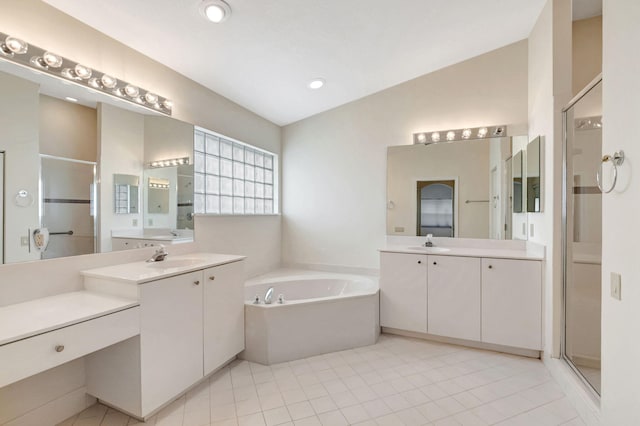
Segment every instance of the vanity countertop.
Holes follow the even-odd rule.
[[[0,346],[30,337],[65,327],[134,307],[140,305],[137,301],[116,296],[87,291],[76,291],[37,299],[26,302],[0,307]]]
[[[87,277],[112,280],[134,284],[143,284],[148,282],[183,274],[207,268],[238,261],[245,259],[245,256],[208,253],[191,253],[178,256],[173,256],[169,255],[165,260],[157,262],[147,262],[141,261],[104,267],[80,272],[83,276]]]
[[[389,244],[378,250],[382,252],[388,252],[445,256],[473,257],[488,258],[516,259],[525,260],[544,260],[544,255],[539,252],[533,252],[524,250],[497,248],[472,248],[448,246],[436,246],[432,248],[422,247],[417,245],[411,246],[403,245]]]

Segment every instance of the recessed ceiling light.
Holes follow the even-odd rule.
[[[66,100],[72,102],[78,102],[78,99],[71,97],[65,97]]]
[[[203,16],[210,21],[214,23],[220,23],[226,20],[230,16],[231,12],[231,8],[225,1],[221,0],[206,0],[201,3],[200,10]]]
[[[315,89],[319,89],[323,87],[325,83],[325,80],[321,78],[316,78],[309,83],[308,87],[315,90]]]

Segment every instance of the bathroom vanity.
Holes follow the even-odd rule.
[[[522,250],[451,247],[422,247],[417,246],[387,246],[381,250],[380,305],[381,325],[385,331],[404,333],[408,332],[428,337],[454,339],[461,343],[493,345],[496,349],[519,352],[527,349],[533,355],[542,349],[542,267],[543,255]]]
[[[146,418],[232,359],[244,349],[244,264],[242,256],[195,253],[152,263],[139,262],[83,271],[86,289],[136,301],[139,305],[139,335],[87,356],[87,392],[106,404],[139,418]]]

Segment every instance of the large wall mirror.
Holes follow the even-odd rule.
[[[193,150],[194,126],[62,81],[51,76],[37,74],[0,60],[0,160],[0,170],[4,170],[0,194],[5,221],[0,233],[2,263],[7,263],[111,251],[116,238],[150,238],[167,244],[193,239]],[[150,178],[161,179],[165,186],[150,191]],[[38,230],[47,237],[36,242],[33,237]]]
[[[526,145],[526,137],[499,137],[490,139],[389,147],[387,153],[387,235],[424,236],[428,234],[445,237],[505,239],[520,238],[519,233],[514,233],[512,224],[516,213],[523,211],[524,200],[517,198],[515,183],[517,178],[522,183],[524,177],[522,165],[519,169],[514,165],[523,163],[522,151],[514,152],[514,139],[524,139]]]

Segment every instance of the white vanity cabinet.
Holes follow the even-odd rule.
[[[436,335],[454,338],[478,341],[481,339],[481,328],[480,324],[481,316],[481,285],[480,281],[481,267],[481,259],[469,257],[435,256],[429,255],[428,260],[428,333]]]
[[[483,342],[522,348],[538,350],[542,348],[541,336],[542,332],[542,290],[541,286],[542,276],[541,262],[533,261],[484,258],[482,262],[482,338]]]
[[[496,250],[506,258],[484,257],[479,249],[449,249],[446,254],[417,254],[415,249],[392,251],[381,251],[380,290],[380,316],[381,326],[387,328],[507,347],[537,351],[542,349],[541,329],[542,301],[542,259],[528,260],[522,252],[515,255],[505,250]]]
[[[427,333],[427,256],[418,254],[390,253],[381,253],[380,283],[380,322],[382,327],[392,328],[409,331]]]
[[[244,349],[245,344],[244,335],[244,299],[243,262],[232,263],[205,270],[203,279],[204,285],[204,375],[207,375],[232,358]]]
[[[147,418],[234,357],[244,349],[244,287],[243,257],[216,255],[187,255],[154,264],[130,264],[84,271],[86,288],[113,293],[126,293],[137,298],[140,305],[140,335],[95,353],[87,357],[87,393],[112,406],[139,418]],[[201,262],[197,256],[204,256]]]

